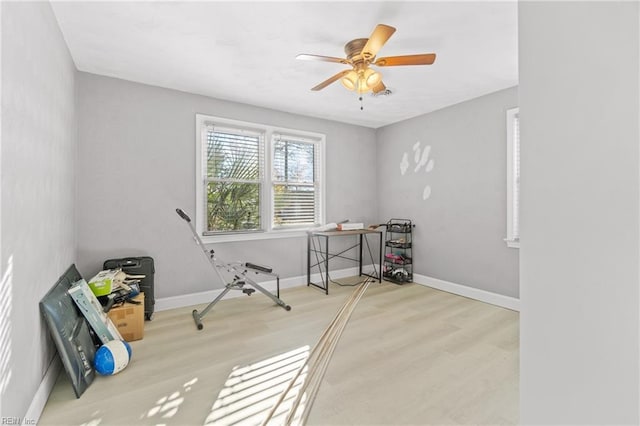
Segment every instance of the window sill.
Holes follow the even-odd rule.
[[[201,239],[204,244],[210,244],[230,242],[245,241],[267,240],[272,239],[297,238],[302,238],[307,236],[306,230],[297,229],[295,230],[277,231],[265,232],[252,232],[233,234],[225,234],[201,236]]]
[[[509,248],[515,248],[519,249],[520,247],[520,243],[519,239],[517,240],[504,239],[504,240]]]

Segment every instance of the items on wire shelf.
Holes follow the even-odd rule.
[[[408,283],[413,281],[413,250],[412,231],[415,226],[410,219],[402,219],[392,218],[384,226],[386,227],[385,240],[385,250],[383,272],[383,276],[385,280],[398,284]]]

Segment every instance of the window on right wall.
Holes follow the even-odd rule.
[[[505,240],[508,246],[514,248],[519,248],[520,244],[519,214],[520,196],[520,141],[519,108],[513,108],[506,111],[507,135],[507,236]]]

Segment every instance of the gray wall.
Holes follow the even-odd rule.
[[[520,97],[522,180],[522,217],[520,258],[521,288],[521,423],[526,424],[639,424],[639,386],[639,204],[639,11],[637,2],[519,2],[520,54]]]
[[[86,277],[100,270],[104,259],[135,255],[151,255],[156,261],[156,297],[167,297],[211,290],[222,285],[215,278],[209,264],[194,243],[190,231],[174,212],[180,206],[193,215],[195,208],[195,114],[199,113],[326,134],[327,194],[327,221],[332,222],[346,218],[367,223],[376,223],[376,155],[375,132],[371,129],[301,116],[79,72],[79,103],[78,262],[81,271]],[[306,275],[306,238],[293,238],[216,244],[212,246],[224,261],[247,260],[272,266],[283,277]]]
[[[77,125],[75,110],[75,68],[48,2],[29,3],[2,2],[2,66],[1,195],[1,231],[0,338],[0,417],[24,417],[56,350],[39,313],[38,302],[76,258],[75,220],[75,181],[77,157]]]
[[[412,219],[416,224],[414,239],[414,273],[517,298],[519,294],[518,271],[518,250],[507,247],[503,240],[506,236],[506,110],[518,106],[518,90],[514,87],[484,96],[444,109],[379,129],[377,133],[378,157],[378,216],[386,219],[395,217]],[[429,172],[426,165],[417,168],[426,146],[431,146],[429,159],[434,161],[433,168]],[[405,152],[408,160],[404,175],[401,164]],[[416,163],[414,145],[420,142],[418,163]],[[430,196],[425,199],[425,187],[430,187]]]

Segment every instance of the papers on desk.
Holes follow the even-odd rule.
[[[364,229],[364,224],[362,223],[354,223],[349,222],[345,223],[337,224],[337,228],[339,231],[356,230]]]
[[[316,227],[309,230],[309,232],[319,232],[332,231],[336,230],[338,226],[337,224],[332,222],[327,224]]]
[[[339,231],[358,230],[365,229],[364,223],[348,222],[350,221],[346,220],[337,224],[333,222],[313,228],[308,231],[312,233],[315,232]]]

